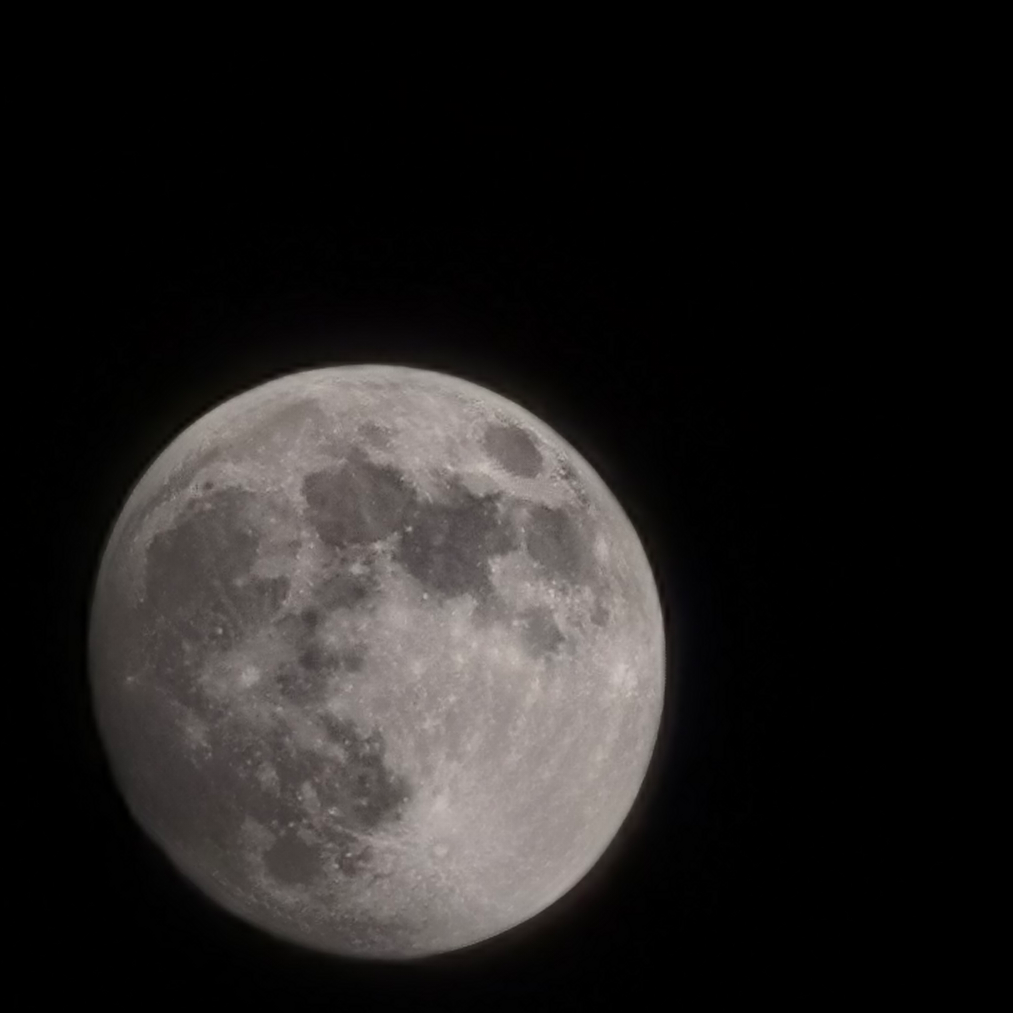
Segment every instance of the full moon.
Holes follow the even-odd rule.
[[[527,410],[482,387],[444,374],[392,365],[315,369],[274,380],[222,403],[179,434],[141,476],[111,530],[97,573],[89,629],[91,689],[97,725],[119,790],[137,822],[186,878],[236,916],[270,933],[311,948],[345,956],[399,960],[457,949],[504,932],[548,907],[584,877],[617,834],[643,782],[658,734],[664,694],[664,621],[650,565],[633,526],[603,481],[573,447]]]

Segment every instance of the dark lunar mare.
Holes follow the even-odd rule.
[[[557,624],[550,608],[544,605],[536,605],[521,611],[519,618],[524,642],[530,652],[537,656],[549,655],[557,650],[565,639]]]
[[[568,510],[535,504],[530,510],[524,524],[525,546],[529,555],[539,568],[549,576],[570,584],[581,584],[586,582],[593,573],[594,562],[590,549],[589,533],[584,531],[578,519]]]
[[[195,666],[211,652],[229,650],[250,630],[263,626],[278,612],[290,586],[287,577],[257,578],[250,573],[257,555],[259,535],[245,512],[255,497],[245,490],[224,487],[190,503],[172,528],[155,534],[148,548],[146,564],[146,591],[142,617],[146,636],[151,640],[155,682],[163,686],[171,686],[182,702],[200,702],[195,682]]]
[[[122,712],[102,722],[112,730],[110,734],[130,742],[112,751],[113,757],[130,757],[129,765],[119,764],[118,777],[132,788],[127,794],[143,814],[142,821],[190,852],[204,855],[228,876],[241,878],[235,836],[244,818],[277,812],[278,800],[267,798],[252,773],[266,757],[262,743],[255,743],[229,720],[227,706],[208,698],[198,684],[198,672],[207,659],[236,645],[249,630],[260,628],[277,614],[289,586],[286,577],[257,578],[250,573],[258,552],[259,534],[247,515],[254,498],[247,490],[230,487],[210,490],[186,505],[169,529],[156,533],[149,542],[145,564],[145,595],[138,603],[112,597],[104,608],[119,607],[119,638],[139,646],[123,662],[142,677],[136,687],[113,702]],[[186,743],[177,701],[205,723],[210,750]],[[99,718],[110,706],[100,692]]]
[[[355,452],[340,466],[307,474],[302,485],[308,520],[326,546],[339,550],[379,541],[399,531],[401,536],[393,551],[393,559],[425,587],[445,598],[471,592],[478,598],[486,598],[492,591],[487,566],[489,558],[517,547],[516,533],[501,509],[501,495],[479,496],[471,493],[457,480],[449,477],[438,500],[421,500],[401,473],[394,469],[372,463],[360,452]],[[327,578],[316,591],[320,603],[330,607],[354,607],[363,603],[375,589],[369,578],[338,571]]]
[[[432,501],[420,499],[404,476],[393,468],[375,464],[356,450],[340,465],[306,474],[302,486],[308,521],[326,546],[339,550],[380,541],[399,531],[400,538],[393,551],[394,560],[428,589],[446,598],[470,592],[481,598],[491,593],[487,562],[491,556],[506,553],[517,546],[516,533],[501,509],[503,498],[497,495],[480,496],[470,493],[456,478],[448,478],[438,499]],[[333,607],[356,607],[375,590],[369,579],[338,570],[324,581],[316,593],[322,605]]]
[[[226,702],[208,698],[196,677],[205,661],[237,645],[246,636],[271,625],[291,648],[291,660],[282,664],[272,683],[290,703],[319,703],[328,676],[362,669],[364,650],[353,643],[340,650],[325,649],[316,636],[324,615],[334,605],[353,606],[366,600],[374,587],[369,579],[338,573],[323,587],[320,600],[297,614],[281,614],[288,579],[254,577],[260,535],[250,518],[254,495],[240,488],[211,489],[187,505],[170,528],[153,536],[147,550],[145,596],[135,603],[110,590],[102,597],[97,635],[104,644],[129,641],[130,651],[103,647],[102,671],[135,671],[144,676],[130,692],[98,693],[97,709],[110,744],[117,775],[142,822],[174,848],[219,871],[226,880],[243,889],[248,877],[240,836],[244,821],[252,818],[277,835],[265,858],[266,867],[284,883],[308,883],[322,873],[324,854],[298,794],[305,781],[313,785],[323,805],[336,813],[330,841],[338,843],[337,865],[349,876],[368,873],[370,852],[357,836],[396,818],[411,789],[408,783],[386,765],[382,740],[347,723],[327,728],[332,738],[337,734],[349,760],[345,764],[298,747],[280,723],[266,731],[246,725]],[[206,748],[185,738],[180,703],[205,724]],[[275,770],[276,780],[263,776],[268,763]]]
[[[430,502],[416,501],[406,517],[406,527],[393,558],[427,589],[447,598],[470,592],[480,601],[488,598],[493,590],[487,566],[491,557],[505,554],[518,546],[516,531],[502,507],[504,500],[501,495],[474,495],[456,480],[451,480],[440,500]]]
[[[512,425],[495,424],[487,427],[483,439],[483,446],[486,452],[506,470],[517,476],[534,478],[540,473],[542,466],[542,456],[531,436],[522,430]]]
[[[344,750],[346,759],[334,770],[338,776],[323,778],[318,789],[324,793],[322,799],[341,810],[343,821],[358,829],[371,830],[395,818],[412,793],[407,780],[390,769],[385,763],[385,744],[382,734],[377,730],[363,732],[353,722],[325,713],[323,721],[329,737]]]
[[[325,851],[319,838],[315,843],[306,842],[305,835],[314,833],[304,812],[296,807],[294,827],[292,811],[286,811],[286,804],[292,806],[303,783],[308,782],[313,788],[322,807],[328,811],[327,836],[331,845],[337,845],[337,866],[346,875],[360,875],[369,872],[372,850],[359,836],[395,821],[412,794],[408,781],[386,766],[384,741],[378,732],[363,732],[354,723],[326,715],[323,720],[328,736],[345,750],[345,759],[340,762],[323,755],[299,749],[279,731],[271,753],[279,777],[277,818],[264,823],[277,834],[277,840],[264,857],[268,870],[286,883],[307,883],[323,870]]]
[[[306,841],[290,829],[285,829],[278,838],[264,857],[265,867],[274,878],[285,884],[308,883],[313,881],[323,869],[322,855],[319,846]]]
[[[289,653],[278,663],[270,674],[278,691],[287,701],[300,705],[323,703],[332,677],[349,677],[363,669],[367,653],[364,645],[351,641],[339,647],[324,642],[317,634],[322,617],[328,610],[311,605],[304,608],[298,615],[291,613],[281,616],[272,627],[289,649]]]
[[[411,490],[398,470],[374,464],[359,451],[353,451],[342,465],[308,473],[303,479],[302,490],[307,509],[307,518],[324,544],[332,547],[373,542],[384,539],[400,527],[413,498]]]
[[[343,570],[339,570],[323,579],[314,590],[314,598],[324,610],[339,608],[353,609],[366,603],[377,591],[378,583],[374,575],[370,573],[359,575]]]

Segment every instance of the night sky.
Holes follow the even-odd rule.
[[[828,870],[815,870],[797,729],[808,721],[799,685],[820,675],[816,656],[800,657],[800,563],[813,493],[806,480],[814,451],[799,393],[817,386],[810,369],[819,278],[806,259],[804,229],[781,212],[775,182],[711,151],[676,159],[661,136],[629,126],[617,146],[594,136],[457,138],[450,150],[421,136],[385,158],[339,142],[316,150],[186,140],[89,138],[72,169],[49,168],[40,214],[38,331],[26,339],[53,409],[29,426],[28,510],[44,535],[34,598],[46,601],[32,672],[45,706],[43,776],[60,795],[37,819],[36,859],[59,874],[35,874],[43,899],[37,943],[82,996],[123,1003],[153,994],[171,1001],[264,1005],[370,1003],[367,1008],[586,1009],[614,1000],[630,1010],[686,980],[742,981],[796,974],[822,947],[812,919]],[[669,624],[669,686],[662,734],[643,794],[614,847],[580,886],[536,920],[484,945],[408,966],[362,964],[314,955],[269,938],[218,910],[182,881],[131,820],[112,783],[90,716],[84,640],[90,587],[106,535],[132,485],[156,453],[194,418],[235,393],[297,368],[361,362],[395,363],[445,371],[495,390],[534,412],[580,451],[615,493],[645,543]]]

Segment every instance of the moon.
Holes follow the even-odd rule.
[[[273,380],[222,403],[179,434],[141,476],[113,526],[97,571],[89,628],[90,682],[96,721],[114,778],[135,820],[187,879],[239,918],[286,940],[341,956],[400,960],[454,950],[497,935],[543,911],[585,876],[615,836],[640,790],[657,738],[664,694],[664,631],[658,592],[641,542],[615,497],[577,451],[529,411],[484,388],[450,375],[404,367],[367,365],[309,370]]]

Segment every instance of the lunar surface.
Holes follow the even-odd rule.
[[[664,627],[656,589],[640,540],[613,495],[577,452],[531,413],[489,391],[447,375],[398,367],[362,366],[313,370],[278,379],[231,399],[195,422],[158,456],[131,493],[111,532],[98,572],[90,625],[91,681],[97,723],[118,785],[135,819],[184,875],[225,908],[268,932],[319,950],[365,958],[404,959],[461,948],[527,920],[563,895],[589,871],[620,828],[642,783],[657,738],[664,691]]]

